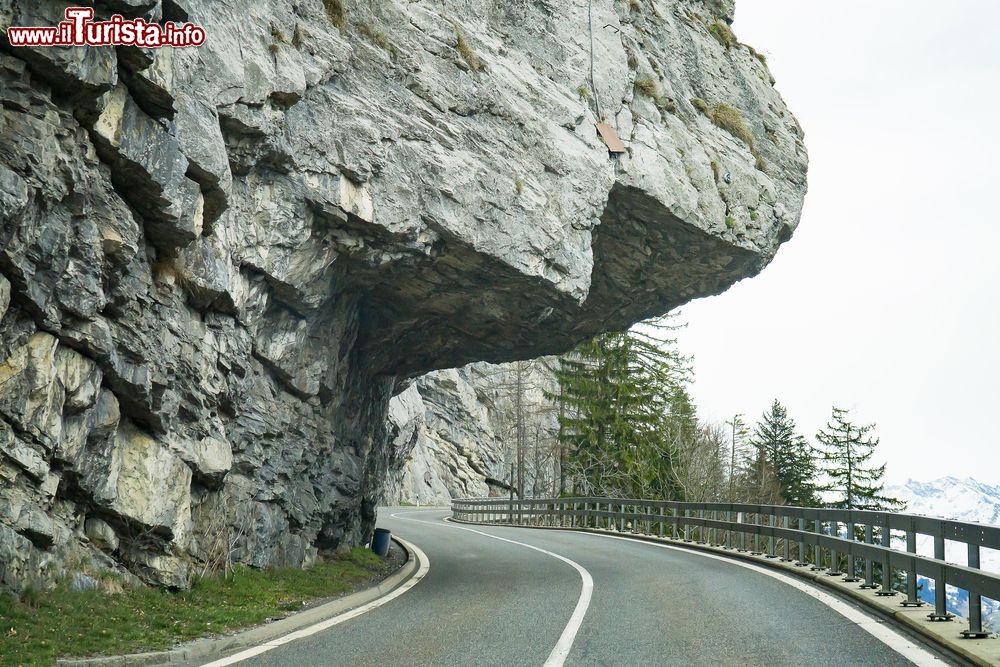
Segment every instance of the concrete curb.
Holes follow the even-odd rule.
[[[843,582],[840,577],[830,577],[824,571],[814,572],[778,560],[694,542],[653,535],[587,528],[550,526],[524,526],[520,525],[470,522],[447,517],[446,521],[463,524],[568,531],[604,535],[624,536],[640,541],[668,544],[693,551],[701,551],[765,566],[817,584],[845,596],[872,609],[882,616],[903,626],[932,644],[959,658],[981,667],[995,667],[1000,664],[1000,639],[993,637],[985,639],[961,639],[958,634],[963,625],[955,622],[932,622],[926,619],[928,608],[902,608],[898,606],[899,597],[878,597],[873,590],[858,589],[856,583]]]
[[[370,602],[389,593],[407,581],[417,572],[419,565],[414,553],[404,545],[402,541],[393,536],[393,541],[406,553],[406,560],[401,567],[376,585],[267,624],[244,630],[232,635],[196,640],[169,650],[125,655],[75,659],[57,659],[56,667],[130,667],[191,664],[222,657],[226,654],[261,644],[308,626],[315,624]]]

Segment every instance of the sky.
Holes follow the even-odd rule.
[[[847,408],[858,422],[876,422],[888,482],[971,476],[985,483],[1000,484],[1000,265],[995,258],[1000,250],[1000,52],[995,33],[1000,23],[1000,3],[993,0],[839,0],[830,3],[795,0],[738,0],[734,33],[766,55],[778,89],[802,125],[810,157],[809,188],[799,229],[760,276],[742,281],[723,294],[686,304],[680,319],[689,325],[678,333],[681,350],[694,356],[695,382],[691,390],[704,419],[723,421],[740,412],[753,423],[776,397],[786,405],[802,433],[811,436],[829,420],[832,405]]]

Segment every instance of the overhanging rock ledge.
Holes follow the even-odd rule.
[[[234,560],[258,566],[306,564],[320,553],[362,542],[371,532],[388,462],[385,422],[387,400],[415,375],[476,360],[501,361],[560,352],[583,339],[725,289],[764,267],[799,222],[808,165],[800,127],[779,96],[761,55],[731,37],[732,3],[721,0],[614,2],[577,0],[323,2],[319,0],[101,0],[96,13],[192,21],[205,27],[208,43],[196,49],[0,47],[0,587],[13,590],[78,569],[117,569],[158,585],[185,588],[197,573]],[[8,25],[54,25],[66,4],[49,0],[0,0],[0,23]],[[627,153],[612,158],[594,128],[602,118],[622,137]]]

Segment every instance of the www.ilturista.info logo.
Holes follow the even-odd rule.
[[[70,7],[65,9],[66,19],[54,27],[7,27],[7,38],[12,47],[71,46],[134,46],[147,48],[200,46],[205,42],[206,33],[203,27],[190,23],[178,24],[170,21],[159,24],[139,18],[128,20],[117,14],[112,16],[108,21],[93,21],[94,9],[89,7]]]

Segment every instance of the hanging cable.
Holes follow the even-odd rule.
[[[590,80],[596,107],[598,121],[604,120],[600,104],[599,95],[596,84],[594,72],[594,43],[593,20],[592,12],[593,0],[589,0],[588,9],[588,22],[590,42]]]

